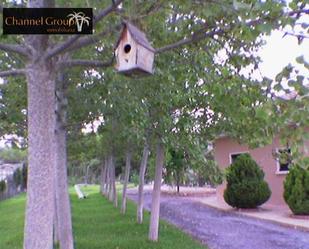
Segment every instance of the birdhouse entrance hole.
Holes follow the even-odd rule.
[[[126,44],[124,47],[124,49],[125,53],[129,53],[131,50],[131,45],[130,44]]]

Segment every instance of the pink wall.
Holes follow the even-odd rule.
[[[230,154],[238,153],[249,152],[254,159],[263,170],[265,174],[265,180],[267,181],[272,192],[271,196],[267,203],[275,205],[286,205],[283,198],[283,182],[285,178],[286,174],[278,174],[277,169],[277,163],[274,159],[272,155],[272,150],[280,147],[278,138],[274,138],[273,144],[263,147],[255,149],[249,149],[248,146],[238,144],[238,143],[230,138],[226,137],[223,137],[216,140],[214,144],[215,158],[221,169],[224,169],[230,165]],[[223,197],[223,192],[225,188],[225,183],[217,187],[217,194],[220,199],[224,198]]]

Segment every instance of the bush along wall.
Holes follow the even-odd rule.
[[[27,185],[27,164],[23,162],[23,166],[20,168],[16,169],[13,175],[9,175],[7,176],[5,181],[0,181],[0,200],[4,200],[12,197],[24,191],[26,191]]]
[[[18,168],[15,172],[14,171],[13,178],[14,182],[17,187],[21,185],[22,183],[22,173],[21,169]]]
[[[309,168],[305,169],[296,164],[295,164],[290,167],[290,170],[285,180],[284,185],[284,197],[285,201],[294,214],[299,215],[309,215]]]
[[[21,186],[24,191],[27,187],[27,174],[28,170],[27,163],[24,163],[22,168],[21,171]]]
[[[270,198],[271,192],[267,183],[264,179],[264,173],[257,163],[252,159],[250,155],[246,153],[238,156],[234,163],[230,165],[227,169],[226,177],[227,183],[227,187],[224,192],[224,199],[230,206],[238,208],[255,208],[263,204]]]
[[[0,194],[1,194],[5,191],[6,187],[6,182],[3,180],[1,180],[0,183]]]

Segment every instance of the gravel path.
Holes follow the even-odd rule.
[[[309,249],[309,232],[305,232],[285,227],[269,222],[220,211],[195,201],[193,198],[175,197],[163,195],[161,199],[160,217],[177,226],[210,247],[210,249]],[[149,210],[151,205],[151,193],[145,193],[145,208]],[[136,192],[130,191],[127,196],[134,201],[138,200]]]

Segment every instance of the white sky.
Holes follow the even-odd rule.
[[[304,55],[306,61],[309,62],[309,38],[305,39],[301,45],[298,45],[297,39],[296,37],[288,36],[283,37],[284,32],[277,31],[273,31],[270,37],[266,37],[267,44],[261,49],[259,54],[263,61],[260,65],[260,70],[263,75],[269,78],[274,79],[277,74],[287,65],[290,63],[295,65],[296,63],[295,58]],[[296,66],[300,71],[305,73],[305,69],[299,65]]]

